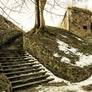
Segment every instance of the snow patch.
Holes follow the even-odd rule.
[[[64,52],[67,54],[71,53],[69,52],[76,53],[77,50],[75,48],[71,47],[67,44],[65,42],[61,41],[58,39],[57,38],[57,42],[59,45],[58,44],[59,50],[65,51]]]
[[[92,74],[91,77],[90,77],[87,79],[83,81],[78,83],[73,83],[80,86],[84,86],[92,84]]]
[[[67,85],[61,86],[56,86],[58,85],[54,86],[49,86],[45,87],[47,86],[42,86],[42,85],[36,88],[37,90],[37,92],[67,92],[68,90],[78,92],[88,92],[86,91],[85,91],[80,87],[85,86],[91,84],[92,84],[92,76],[88,78],[88,79],[81,82],[74,83],[70,83],[70,82],[61,78],[56,77],[55,75],[46,68],[41,64],[37,61],[34,61],[39,64],[37,65],[39,65],[44,69],[39,72],[47,71],[47,75],[48,74],[51,76],[48,78],[54,78],[54,79],[51,83],[65,82]],[[68,60],[68,58],[64,57],[63,56],[63,60]],[[79,54],[80,54],[80,53],[79,52]]]
[[[53,56],[56,57],[61,57],[58,53],[54,53]]]
[[[70,59],[66,57],[62,57],[61,62],[70,63]]]
[[[78,37],[75,37],[77,40],[82,41],[82,39]]]
[[[92,55],[86,55],[80,52],[79,53],[77,49],[72,47],[73,46],[70,46],[66,43],[62,41],[61,42],[58,38],[57,41],[59,50],[64,51],[65,54],[70,54],[71,53],[79,57],[79,60],[75,62],[77,63],[73,64],[74,65],[81,67],[91,65],[92,63]]]
[[[62,37],[67,38],[67,36],[61,35]]]
[[[92,64],[92,55],[88,55],[87,57],[87,55],[83,55],[83,53],[76,53],[76,55],[79,55],[79,61],[76,61],[76,65],[81,67],[85,66],[90,65]]]

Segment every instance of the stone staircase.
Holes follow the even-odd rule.
[[[29,87],[34,87],[40,85],[44,83],[49,83],[47,82],[54,80],[48,76],[51,76],[48,74],[47,73],[43,67],[42,68],[40,63],[39,65],[39,63],[33,56],[26,52],[22,50],[21,51],[13,50],[1,50],[0,53],[0,65],[1,63],[3,73],[5,74],[10,81],[12,85],[12,88],[13,92],[17,92],[16,91],[25,89]]]

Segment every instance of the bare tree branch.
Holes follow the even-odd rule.
[[[12,18],[4,11],[2,7],[0,7],[1,10],[12,20],[19,25],[21,24],[17,22]]]

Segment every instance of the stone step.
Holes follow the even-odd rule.
[[[2,54],[6,55],[10,54],[8,55],[12,54],[10,55],[14,54],[12,55],[16,54],[14,55],[19,54],[21,54],[17,51],[12,52],[14,51],[0,51],[0,56]]]
[[[0,57],[3,57],[8,56],[6,57],[15,56],[15,57],[18,56],[19,58],[20,55],[19,54],[15,54],[7,53],[0,53]]]
[[[36,62],[36,59],[25,59],[21,58],[19,59],[6,59],[8,60],[4,59],[0,60],[0,63],[7,62],[20,61],[24,61],[35,60]]]
[[[28,54],[26,56],[25,54],[21,56],[26,57],[32,57],[35,58],[33,56]]]
[[[4,57],[0,56],[0,59],[20,59],[22,57],[11,57],[13,56],[9,57]]]
[[[20,51],[4,51],[3,49],[2,53],[0,50],[0,63],[2,67],[2,71],[7,77],[10,81],[12,85],[13,89],[13,92],[17,90],[19,90],[19,92],[24,88],[32,87],[38,85],[42,84],[43,83],[47,83],[52,80],[54,79],[49,78],[51,79],[48,79],[50,75],[49,76],[43,67],[42,69],[42,66],[38,63],[40,62],[35,62],[38,60],[36,59],[31,55],[29,53],[22,51],[24,50]]]
[[[19,52],[17,51],[0,51],[0,54],[19,54]]]
[[[20,71],[14,72],[16,71],[13,72],[5,73],[6,76],[9,77],[13,76],[18,75],[29,73],[39,72],[40,71],[45,69],[39,68],[37,69],[30,69],[32,70],[28,69],[24,71]]]
[[[16,68],[28,66],[38,65],[38,63],[30,62],[26,63],[22,63],[18,64],[14,65],[16,64],[11,65],[7,65],[3,66],[5,65],[1,66],[4,67],[2,68],[6,70],[7,69],[14,68],[12,69]]]
[[[22,58],[14,59],[10,58],[10,59],[5,58],[5,60],[3,57],[1,60],[0,58],[0,63],[7,62],[18,61],[23,61],[23,59]],[[26,59],[25,58],[25,60],[26,60]]]
[[[23,84],[25,84],[31,82],[40,80],[45,79],[50,76],[47,74],[44,75],[41,75],[32,77],[25,79],[14,81],[11,82],[12,86],[17,86]]]
[[[22,51],[18,52],[21,54],[26,54],[28,52]]]
[[[8,62],[0,61],[0,63],[3,65],[1,66],[13,65],[24,63],[32,63],[38,60],[20,60],[18,61],[10,61],[12,62],[6,61]]]
[[[22,58],[25,60],[29,60],[34,59],[32,60],[37,60],[37,59],[29,57],[27,58]]]
[[[6,56],[8,57],[4,56],[0,56],[0,59],[19,59],[21,58],[26,59],[30,59],[35,57],[27,56]]]
[[[24,56],[33,56],[27,53],[21,55]]]
[[[17,58],[19,57],[15,58],[11,58],[5,57],[7,58],[2,57],[4,58],[0,58],[0,61],[14,61],[19,60],[23,60],[23,58]]]
[[[28,69],[28,70],[31,69],[29,70],[36,69],[37,69],[41,67],[42,66],[37,66],[39,65],[35,66],[30,66],[32,67],[28,66],[30,67],[27,66],[18,68],[15,68],[11,69],[13,68],[9,69],[4,70],[6,69],[3,70],[4,73],[7,73],[12,72],[10,73],[20,71],[24,71]]]
[[[22,56],[23,59],[36,59],[34,57],[28,56]]]
[[[13,91],[26,89],[29,87],[34,87],[45,83],[49,83],[47,82],[54,80],[52,79],[45,79],[37,81],[36,81],[24,84],[16,86],[13,87]]]
[[[9,77],[7,78],[11,81],[17,81],[23,79],[25,79],[37,76],[41,75],[45,75],[47,73],[45,72],[34,72],[36,73],[32,73],[22,74],[17,76]]]

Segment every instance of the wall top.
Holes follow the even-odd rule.
[[[85,8],[73,7],[68,7],[68,10],[73,10],[86,13],[92,15],[92,12],[89,10]]]

